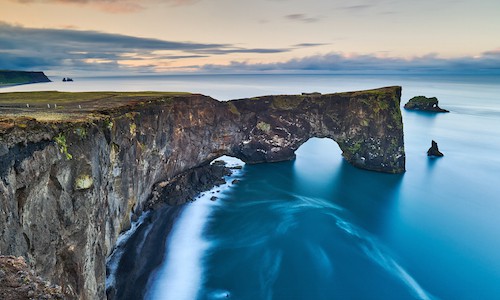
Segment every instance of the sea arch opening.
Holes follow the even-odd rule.
[[[325,186],[335,178],[341,167],[344,162],[342,156],[342,152],[339,146],[333,139],[313,137],[310,138],[298,148],[295,152],[296,157],[293,163],[293,172],[294,180],[298,188],[309,189],[320,189]]]

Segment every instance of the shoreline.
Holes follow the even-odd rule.
[[[171,206],[167,205],[151,212],[124,243],[119,248],[115,248],[107,264],[107,273],[109,269],[109,263],[116,263],[116,270],[113,285],[106,287],[106,293],[107,299],[143,299],[147,290],[150,274],[163,262],[168,239],[176,220],[185,207],[184,205],[176,206]],[[119,255],[117,262],[113,262],[113,255]],[[147,260],[140,258],[148,256]]]
[[[197,201],[208,193],[215,197],[220,191],[221,186],[230,184],[230,180],[234,174],[235,165],[227,161],[222,164],[216,159],[212,164],[193,169],[181,175],[175,180],[160,190],[153,189],[149,210],[145,211],[132,227],[122,235],[126,235],[133,230],[122,242],[117,243],[116,247],[107,259],[106,266],[106,293],[107,299],[143,299],[149,290],[150,280],[165,260],[167,247],[169,248],[171,234],[176,222],[187,206],[191,202]]]

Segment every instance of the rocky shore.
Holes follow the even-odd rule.
[[[128,239],[113,251],[107,262],[108,278],[112,277],[107,288],[107,299],[121,299],[126,300],[143,299],[151,273],[159,266],[164,259],[165,250],[169,233],[176,219],[184,207],[185,202],[194,201],[196,196],[226,182],[224,176],[231,175],[231,169],[225,166],[224,161],[215,161],[214,163],[192,169],[167,182],[160,183],[155,186],[147,215],[140,223]],[[140,257],[149,257],[153,259],[144,260]],[[148,254],[153,250],[155,254]],[[109,273],[113,268],[113,274]]]

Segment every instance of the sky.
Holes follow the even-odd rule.
[[[500,73],[500,0],[284,0],[15,0],[0,0],[0,69],[43,70],[50,74],[111,74],[178,73],[420,73]]]

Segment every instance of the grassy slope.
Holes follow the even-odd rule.
[[[49,82],[50,80],[41,72],[30,72],[20,71],[0,70],[0,87],[21,84],[33,83],[42,82]]]
[[[67,92],[44,91],[40,92],[30,92],[0,93],[0,121],[12,120],[23,118],[33,118],[39,121],[74,121],[88,118],[92,119],[96,111],[113,108],[136,103],[160,99],[168,99],[175,96],[186,95],[190,93],[170,92],[81,92],[75,93]]]

